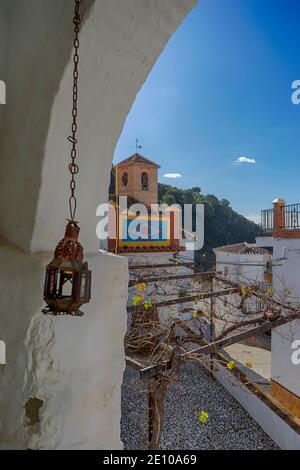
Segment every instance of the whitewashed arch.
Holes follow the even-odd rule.
[[[8,102],[3,119],[3,130],[0,141],[0,232],[9,240],[27,251],[52,251],[64,229],[64,222],[67,215],[68,176],[66,170],[70,148],[66,138],[69,133],[71,105],[71,77],[72,19],[73,0],[18,0],[7,2],[2,0],[9,10],[9,26],[6,39],[9,51],[7,64]],[[113,152],[127,115],[140,89],[169,38],[197,0],[85,0],[85,18],[81,34],[81,45],[79,115],[79,162],[81,171],[78,180],[79,207],[77,217],[82,228],[81,239],[88,253],[97,251],[98,243],[96,236],[96,208],[100,202],[106,202]]]
[[[7,364],[0,373],[1,400],[0,405],[0,449],[97,449],[120,448],[120,416],[121,386],[125,361],[123,342],[126,329],[126,305],[128,294],[128,271],[126,259],[107,253],[97,253],[99,241],[96,236],[96,207],[106,200],[113,152],[127,115],[139,90],[169,38],[197,0],[86,0],[84,21],[81,37],[81,58],[79,116],[80,135],[79,160],[81,170],[78,183],[79,204],[77,217],[82,228],[81,237],[93,275],[92,300],[84,309],[85,315],[82,319],[66,317],[56,319],[42,316],[42,290],[45,267],[57,242],[62,236],[68,211],[67,202],[69,147],[67,141],[70,123],[71,101],[72,14],[74,0],[0,0],[0,78],[7,83],[7,104],[0,108],[0,331],[7,348]],[[26,411],[36,406],[37,422],[33,425]]]

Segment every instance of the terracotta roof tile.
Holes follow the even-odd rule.
[[[214,252],[222,252],[238,254],[257,255],[270,254],[269,251],[263,248],[258,247],[254,244],[251,244],[244,242],[236,244],[235,244],[218,247],[214,249]]]
[[[141,155],[141,154],[136,153],[131,156],[123,160],[115,165],[116,166],[120,166],[124,164],[136,163],[150,165],[160,168],[160,166],[154,162]]]

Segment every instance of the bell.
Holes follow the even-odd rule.
[[[80,229],[78,225],[74,220],[70,220],[67,225],[64,238],[59,243],[56,248],[54,255],[54,259],[47,265],[46,270],[44,289],[44,300],[48,306],[43,310],[43,314],[82,316],[83,312],[80,311],[80,307],[84,304],[89,303],[91,296],[91,272],[88,268],[88,263],[83,261],[83,248],[78,239]]]

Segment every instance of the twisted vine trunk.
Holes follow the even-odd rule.
[[[163,427],[164,415],[164,401],[167,390],[172,384],[178,376],[180,364],[178,357],[172,359],[172,371],[162,374],[158,374],[150,378],[148,384],[148,413],[149,435],[149,450],[155,450],[159,447],[161,435]]]

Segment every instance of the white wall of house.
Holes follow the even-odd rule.
[[[264,284],[264,275],[267,264],[271,259],[271,255],[267,254],[248,254],[232,253],[225,250],[217,249],[215,250],[216,258],[216,271],[220,273],[229,280],[234,282],[238,282],[246,286],[255,283]],[[221,332],[228,322],[233,324],[237,322],[243,314],[240,309],[233,307],[235,306],[239,306],[241,302],[241,296],[237,294],[232,294],[220,299],[216,299],[216,309],[219,309],[217,314],[220,318],[221,312],[224,321],[218,321],[216,327],[216,332]],[[257,302],[255,298],[251,298],[246,301],[247,308],[254,310],[257,308]]]
[[[219,365],[217,373],[217,378],[222,384],[245,409],[250,415],[273,440],[282,450],[300,450],[300,437],[296,430],[295,430],[279,416],[257,396],[246,387],[223,367]]]
[[[68,215],[68,177],[66,171],[70,147],[67,141],[71,118],[72,28],[73,2],[69,0],[0,0],[0,67],[4,62],[8,104],[2,110],[0,149],[0,232],[4,239],[0,247],[0,333],[7,346],[7,364],[0,369],[0,448],[105,449],[120,447],[120,390],[124,365],[123,339],[126,328],[126,308],[128,275],[127,260],[110,254],[98,252],[99,242],[96,236],[96,207],[107,200],[112,156],[127,115],[150,70],[172,34],[195,4],[197,0],[87,0],[83,6],[85,13],[81,35],[78,161],[81,167],[77,185],[79,200],[77,217],[81,227],[81,236],[93,273],[92,303],[82,308],[87,314],[82,318],[51,318],[42,316],[42,289],[45,264],[51,260],[54,248],[63,235],[65,220]],[[23,408],[31,397],[42,401],[38,422],[32,425]]]
[[[271,259],[269,255],[259,254],[253,254],[249,255],[247,254],[229,253],[225,251],[223,252],[216,249],[216,270],[222,272],[228,279],[233,281],[244,282],[247,284],[255,282],[260,283],[264,282],[264,274],[266,267],[266,263]]]
[[[132,271],[131,278],[135,279],[135,276],[139,273],[144,280],[148,277],[156,277],[154,276],[164,277],[194,273],[191,269],[171,261],[174,260],[174,253],[170,252],[162,252],[158,253],[152,253],[130,254],[126,255],[129,261],[129,265],[141,265],[141,270]],[[169,280],[164,282],[157,282],[155,287],[153,282],[147,283],[147,289],[143,294],[146,298],[151,298],[153,302],[163,302],[163,301],[178,297],[179,289],[186,290],[187,294],[185,295],[190,295],[189,288],[191,284],[190,280],[183,279],[174,281]],[[158,310],[160,321],[163,323],[168,323],[171,319],[180,317],[181,313],[181,305],[178,304],[171,307],[162,307]],[[129,291],[128,305],[131,305],[134,296],[139,294],[133,286]],[[158,268],[144,269],[142,268],[143,265],[158,265]],[[159,267],[160,264],[169,264],[171,267]]]
[[[300,239],[279,239],[259,237],[257,240],[257,245],[262,246],[273,246],[273,286],[274,292],[288,296],[289,301],[296,304],[300,304]],[[295,394],[300,397],[300,365],[295,365],[292,361],[292,355],[294,351],[292,347],[294,341],[300,340],[300,321],[296,321],[272,331],[272,376],[275,381]]]

